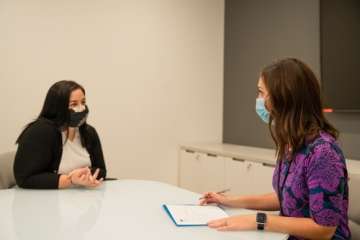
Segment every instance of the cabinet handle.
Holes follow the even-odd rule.
[[[263,163],[261,164],[265,167],[270,167],[274,168],[277,166],[275,164]]]
[[[252,165],[251,163],[248,163],[247,168],[248,171],[251,169]]]
[[[245,162],[245,160],[243,159],[236,158],[232,158],[233,161]]]
[[[195,153],[195,151],[187,149],[185,151],[188,153]]]
[[[217,155],[215,154],[207,153],[207,156],[213,157],[217,157]]]

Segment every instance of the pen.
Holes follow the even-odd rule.
[[[227,192],[231,190],[230,189],[231,188],[226,189],[216,192],[218,194],[222,194]],[[204,197],[199,198],[199,200],[206,198],[206,196],[202,196]]]

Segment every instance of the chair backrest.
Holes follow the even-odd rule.
[[[15,156],[15,152],[14,151],[10,152],[0,153],[0,189],[5,189],[13,187],[16,184],[13,172],[13,165]]]
[[[360,187],[360,174],[350,174],[349,187],[349,222],[350,229],[352,233],[352,239],[355,240],[360,240]]]

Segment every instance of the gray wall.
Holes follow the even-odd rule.
[[[225,0],[225,31],[224,86],[224,109],[223,132],[223,142],[237,144],[262,147],[274,147],[266,124],[262,123],[255,113],[256,88],[260,70],[266,65],[277,59],[285,57],[295,57],[301,59],[311,66],[311,67],[319,77],[320,69],[319,22],[319,1],[315,0],[290,1],[286,0],[274,0],[270,1],[264,0]],[[334,114],[328,114],[328,119],[342,132],[340,141],[347,158],[360,159],[360,114]]]

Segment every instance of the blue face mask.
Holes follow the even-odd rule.
[[[264,98],[257,98],[256,101],[256,111],[258,115],[265,123],[269,123],[270,119],[270,115],[265,106],[265,102]]]

